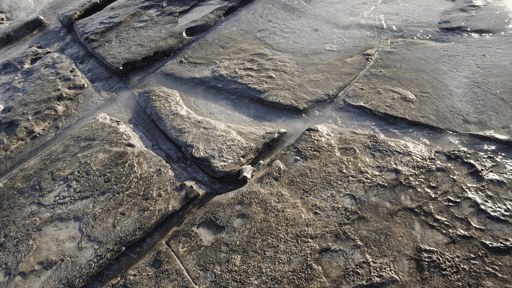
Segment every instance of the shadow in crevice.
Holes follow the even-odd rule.
[[[37,16],[27,21],[21,21],[17,24],[11,25],[1,31],[0,32],[0,48],[2,48],[17,42],[38,30],[41,30],[49,26],[49,22],[46,22],[44,18],[40,16]]]
[[[82,19],[89,17],[103,10],[104,9],[109,5],[117,1],[118,0],[107,0],[105,1],[96,1],[92,2],[90,6],[83,10],[83,12],[76,18],[75,22]]]
[[[5,133],[7,137],[12,136],[16,131],[19,126],[19,122],[14,120],[13,120],[6,123],[0,122],[0,134]],[[3,112],[2,114],[4,114]]]

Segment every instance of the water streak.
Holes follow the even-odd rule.
[[[42,8],[47,4],[54,0],[2,0],[0,6],[3,9],[7,11],[11,20],[16,20],[25,18],[37,15]]]

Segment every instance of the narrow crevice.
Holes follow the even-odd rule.
[[[174,255],[176,259],[187,276],[191,282],[195,287],[198,287],[194,280],[193,280],[192,276],[183,263],[179,256],[167,242],[165,242],[166,245],[171,251]]]
[[[241,0],[238,4],[234,5],[228,5],[224,7],[218,8],[211,12],[211,14],[218,14],[220,19],[219,20],[225,19],[235,12],[247,5],[253,2],[253,0]],[[216,25],[216,22],[210,21],[200,25],[191,26],[185,29],[184,34],[188,37],[195,37],[209,30]]]
[[[232,7],[225,12],[223,16],[226,18],[235,12],[238,11],[248,5],[254,2],[256,0],[241,0],[238,4]]]
[[[182,17],[184,15],[188,13],[192,10],[198,6],[199,6],[204,3],[202,2],[205,0],[200,0],[196,1],[191,5],[185,9],[178,12],[177,15],[178,17]]]
[[[502,144],[512,146],[512,138],[509,137],[505,138],[501,138],[497,136],[481,134],[477,133],[461,133],[459,134],[465,135],[478,139],[490,142]]]
[[[481,35],[485,35],[487,34],[491,35],[495,33],[496,32],[490,29],[475,29],[473,30],[467,27],[463,26],[457,26],[455,27],[440,27],[439,29],[443,31],[456,33],[463,34],[467,34],[472,33]]]
[[[380,55],[382,48],[383,47],[378,47],[375,52],[373,56],[368,56],[366,57],[371,57],[366,64],[364,68],[347,83],[344,85],[338,88],[335,93],[336,97],[339,97],[345,94],[345,92],[349,90],[358,79],[365,75],[367,71],[368,71],[378,58]]]
[[[97,0],[93,1],[89,1],[81,7],[73,7],[70,9],[76,9],[76,11],[70,10],[58,15],[59,20],[64,27],[70,31],[73,31],[73,27],[74,23],[80,20],[84,19],[102,11],[104,9],[109,5],[117,1],[118,0]]]
[[[330,99],[324,103],[316,107],[311,107],[310,112],[313,108],[317,108],[315,109],[326,107],[336,103],[337,100],[341,98],[341,99],[345,98],[343,96],[348,92],[359,79],[365,75],[379,57],[383,46],[379,46],[375,51],[374,55],[367,57],[371,57],[367,61],[366,65],[352,78],[346,83],[337,88]]]
[[[84,19],[102,11],[103,10],[109,5],[117,1],[118,0],[102,0],[104,1],[99,0],[101,1],[96,1],[92,2],[90,6],[83,10],[78,14],[77,12],[76,17],[74,22]]]
[[[143,72],[139,70],[146,70],[148,66],[158,66],[163,61],[174,56],[180,51],[187,47],[190,43],[185,44],[187,45],[179,46],[178,48],[174,48],[157,52],[149,56],[147,56],[137,60],[127,62],[122,65],[122,70],[113,69],[107,65],[104,65],[115,73],[121,75],[127,75],[135,73]],[[93,55],[97,56],[94,52]]]
[[[460,133],[457,131],[443,128],[435,126],[425,123],[397,116],[383,112],[376,111],[363,105],[359,105],[350,103],[343,99],[343,104],[348,106],[359,110],[375,117],[380,120],[384,121],[391,124],[395,124],[404,123],[411,126],[417,126],[429,129],[430,130],[438,132],[445,132]]]
[[[465,136],[471,138],[476,139],[495,144],[500,144],[510,146],[512,146],[512,139],[508,138],[499,138],[498,136],[488,135],[476,133],[468,133],[459,131],[452,129],[444,128],[436,126],[426,123],[397,116],[388,113],[377,111],[363,105],[353,104],[343,100],[343,104],[361,111],[387,123],[394,125],[401,124],[403,123],[412,127],[421,127],[435,132],[442,133],[452,133],[461,136]]]

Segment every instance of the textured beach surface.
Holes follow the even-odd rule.
[[[0,2],[0,287],[447,287],[512,287],[512,64],[512,4],[503,0],[362,1],[316,0],[7,0]]]

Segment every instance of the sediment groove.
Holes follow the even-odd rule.
[[[195,286],[193,287],[198,287],[197,285],[192,278],[191,274],[190,273],[186,268],[178,255],[166,241],[166,246],[171,250],[174,256],[178,262],[180,266],[183,270],[185,274],[186,274],[188,278],[192,283]]]
[[[411,120],[409,119],[400,117],[386,113],[373,110],[363,105],[359,105],[351,103],[343,99],[343,104],[348,106],[365,112],[374,116],[379,119],[395,124],[397,123],[404,122],[412,126],[417,126],[426,128],[434,131],[443,132],[448,132],[459,133],[458,131],[446,129],[428,124],[423,122]]]
[[[0,31],[0,48],[4,47],[18,41],[23,38],[29,35],[33,32],[39,29],[46,28],[49,24],[42,16],[37,16],[27,21],[18,24],[11,27],[4,28],[4,31]]]
[[[342,86],[337,89],[333,98],[326,103],[326,105],[333,104],[331,103],[336,103],[339,98],[343,99],[343,95],[349,90],[353,87],[354,83],[364,75],[365,75],[368,70],[370,69],[377,59],[382,49],[382,45],[379,45],[379,47],[375,49],[375,54],[366,56],[369,57],[368,61],[365,67],[348,82]]]
[[[64,27],[70,31],[74,30],[73,29],[73,24],[77,21],[91,16],[101,11],[106,7],[111,4],[118,0],[91,0],[84,3],[81,3],[77,5],[74,5],[66,11],[58,14],[58,18]]]
[[[376,118],[391,124],[404,123],[413,127],[422,127],[436,132],[443,133],[453,133],[462,136],[466,136],[472,138],[481,140],[487,142],[506,145],[512,146],[512,139],[508,137],[500,137],[499,135],[476,133],[472,133],[462,132],[457,130],[439,127],[423,122],[401,117],[380,111],[377,111],[367,107],[364,105],[360,105],[356,104],[343,100],[343,104],[353,108],[364,112],[374,116]]]
[[[91,277],[91,278],[83,287],[89,288],[106,287],[111,284],[114,284],[117,278],[134,266],[150,253],[159,243],[164,242],[167,237],[200,210],[201,208],[218,195],[222,194],[215,191],[211,191],[182,207],[180,210],[165,219],[154,229],[149,233],[144,238],[128,247],[110,263],[102,269],[100,273]]]

